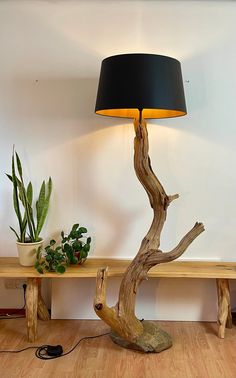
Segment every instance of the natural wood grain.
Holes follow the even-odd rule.
[[[232,319],[231,310],[230,297],[229,284],[227,279],[217,279],[216,281],[217,285],[218,301],[218,323],[219,327],[218,334],[220,338],[224,338],[225,332],[225,327],[232,328]]]
[[[27,329],[28,339],[30,342],[34,342],[36,340],[37,336],[37,320],[38,298],[38,279],[36,278],[28,278],[27,282],[26,297],[26,315]]]
[[[17,354],[0,354],[0,378],[7,378],[119,378],[236,378],[236,327],[234,326],[226,339],[220,340],[215,335],[216,325],[212,323],[184,322],[157,322],[159,326],[166,329],[173,339],[173,347],[160,354],[144,354],[121,348],[113,343],[108,336],[84,341],[69,355],[59,359],[48,361],[42,361],[35,358],[33,349]],[[105,333],[109,328],[101,321],[75,320],[53,320],[49,322],[39,322],[39,338],[36,345],[49,344],[53,345],[62,344],[65,351],[69,350],[81,337]],[[24,327],[25,319],[1,320],[2,328],[0,334],[0,349],[17,349],[33,345],[25,342]]]
[[[18,258],[6,257],[0,257],[0,277],[19,277],[37,278],[38,280],[49,277],[58,279],[96,277],[98,269],[101,267],[108,267],[106,274],[110,277],[122,277],[131,260],[109,259],[98,259],[92,258],[88,259],[84,265],[80,266],[74,266],[68,267],[67,271],[62,276],[55,273],[49,273],[42,275],[38,274],[33,267],[24,267],[19,264]],[[218,262],[196,261],[175,261],[153,267],[148,273],[148,277],[157,278],[206,278],[215,279],[219,278],[224,279],[236,279],[236,263],[230,262]],[[38,301],[38,315],[43,320],[48,320],[50,317],[47,309],[43,301],[40,291],[39,290]],[[229,326],[230,324],[230,311],[227,320]]]
[[[96,277],[98,269],[102,267],[108,267],[108,277],[122,277],[124,273],[131,261],[130,259],[94,258],[88,258],[86,262],[81,266],[73,265],[67,268],[67,270],[64,274],[60,275],[53,272],[41,275],[32,267],[24,267],[19,265],[18,258],[14,257],[0,257],[0,278],[5,278],[9,277],[16,278],[32,277],[45,278],[58,278],[62,279],[69,278],[87,278]],[[148,277],[179,278],[209,278],[214,279],[219,278],[236,279],[236,262],[221,262],[199,261],[179,261],[170,262],[155,266],[149,270]]]
[[[37,311],[39,319],[47,321],[48,320],[50,320],[50,315],[48,310],[42,297],[41,292],[41,279],[37,279],[38,283],[38,306]]]
[[[138,288],[142,281],[147,279],[149,270],[155,265],[175,260],[183,254],[191,243],[204,231],[204,227],[202,223],[197,222],[191,230],[185,235],[174,249],[164,254],[160,247],[160,240],[161,234],[167,215],[167,209],[171,202],[179,197],[178,194],[172,195],[167,195],[162,185],[153,171],[149,154],[149,147],[147,127],[144,119],[142,119],[142,111],[140,111],[139,119],[134,120],[135,135],[134,144],[134,166],[137,177],[144,188],[148,196],[151,208],[153,209],[153,219],[150,227],[146,235],[143,239],[140,247],[135,257],[126,269],[121,282],[117,304],[111,307],[107,307],[106,300],[105,281],[107,278],[104,268],[99,268],[96,283],[97,286],[94,303],[94,308],[97,315],[109,325],[114,332],[114,336],[115,340],[123,345],[128,345],[133,348],[142,350],[145,352],[159,352],[170,347],[172,343],[168,334],[157,329],[155,325],[141,322],[136,316],[135,312],[136,296]]]

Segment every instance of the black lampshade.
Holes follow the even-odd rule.
[[[106,58],[102,62],[95,112],[101,115],[117,117],[135,118],[139,118],[139,110],[142,110],[142,114],[143,118],[164,118],[181,116],[186,114],[186,108],[183,85],[180,62],[173,58],[161,55],[136,53],[130,54],[117,55]]]

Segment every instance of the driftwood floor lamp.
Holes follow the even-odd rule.
[[[186,114],[186,110],[180,63],[175,59],[165,56],[150,54],[125,54],[108,57],[102,61],[95,113],[106,116],[130,118],[134,120],[135,135],[134,144],[134,167],[137,176],[147,193],[154,215],[152,223],[147,235],[143,238],[139,251],[125,272],[120,287],[118,303],[110,308],[106,303],[106,289],[108,272],[108,268],[102,268],[98,271],[94,304],[94,308],[98,316],[102,319],[111,327],[113,341],[125,347],[131,348],[146,352],[159,352],[170,347],[172,343],[170,336],[153,322],[139,320],[135,314],[135,303],[137,290],[141,282],[146,279],[148,270],[157,264],[171,261],[182,255],[187,248],[198,235],[204,231],[203,223],[196,223],[192,229],[187,233],[172,251],[164,252],[160,249],[160,237],[167,213],[167,209],[171,202],[179,197],[178,194],[167,195],[162,185],[152,170],[151,163],[148,153],[148,134],[145,119],[165,118],[182,116]]]

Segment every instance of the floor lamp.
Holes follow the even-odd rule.
[[[106,305],[106,291],[108,268],[102,268],[98,270],[94,304],[94,308],[98,316],[106,322],[112,329],[111,336],[114,342],[126,347],[146,352],[159,352],[170,347],[172,343],[170,336],[153,322],[147,321],[140,321],[135,315],[135,303],[138,287],[142,281],[146,279],[149,269],[158,264],[174,260],[183,254],[186,249],[198,235],[204,231],[203,224],[197,222],[191,230],[186,234],[175,248],[168,252],[163,252],[160,248],[160,237],[167,213],[167,209],[171,202],[179,197],[178,194],[172,195],[167,195],[162,185],[152,170],[150,158],[148,154],[148,134],[145,119],[165,118],[182,116],[186,114],[186,109],[180,62],[170,57],[152,54],[124,54],[109,57],[103,60],[101,68],[95,111],[98,114],[106,116],[130,118],[134,120],[135,135],[134,144],[134,167],[137,176],[147,193],[154,215],[153,220],[147,235],[143,238],[139,251],[128,267],[124,275],[120,286],[118,302],[113,308]]]

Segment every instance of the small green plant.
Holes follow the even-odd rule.
[[[15,234],[18,242],[35,242],[40,241],[40,234],[48,214],[49,204],[52,188],[52,181],[50,177],[47,183],[43,182],[41,186],[39,196],[36,202],[36,215],[33,206],[33,187],[30,181],[26,188],[24,182],[22,165],[19,157],[16,151],[13,148],[12,161],[12,174],[7,176],[13,184],[13,204],[15,212],[17,216],[19,227],[18,233],[13,227],[9,227]]]
[[[52,272],[54,271],[60,274],[64,273],[66,269],[66,266],[70,264],[69,263],[68,258],[65,252],[63,251],[61,246],[59,246],[55,247],[56,242],[55,240],[51,240],[49,245],[43,251],[42,247],[39,247],[37,254],[37,259],[35,265],[36,270],[41,274],[43,274],[45,270],[47,272]]]
[[[84,227],[80,227],[79,224],[74,224],[69,234],[65,234],[63,230],[61,233],[61,241],[60,245],[56,246],[56,241],[51,239],[50,243],[44,250],[40,247],[37,254],[37,260],[35,264],[35,267],[38,272],[42,274],[45,272],[52,272],[54,271],[61,274],[65,272],[67,266],[71,264],[83,264],[87,258],[90,248],[91,241],[91,237],[83,236],[87,233],[87,229]]]
[[[84,227],[80,227],[79,224],[74,224],[69,234],[67,235],[64,234],[64,231],[61,232],[61,236],[62,240],[61,245],[62,245],[62,249],[66,254],[69,260],[70,264],[82,264],[86,259],[90,250],[91,238],[92,237],[87,237],[83,235],[87,233],[87,229]]]

